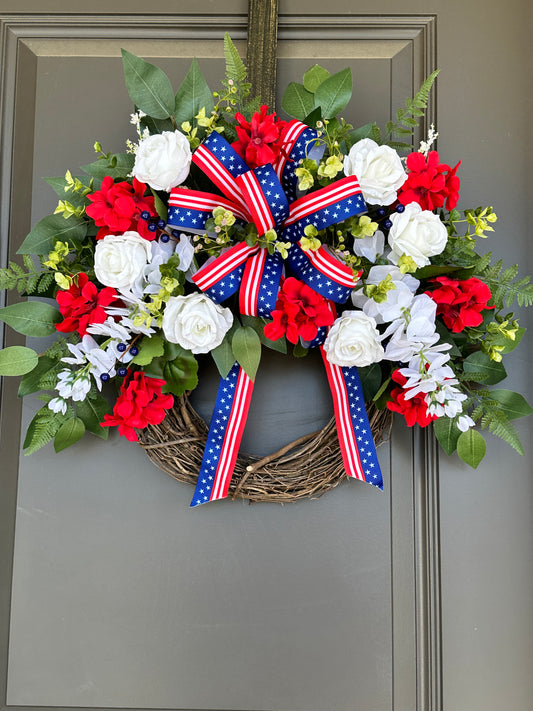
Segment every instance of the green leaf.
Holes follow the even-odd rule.
[[[427,265],[429,266],[422,267],[416,270],[412,275],[417,279],[422,280],[434,277],[461,272],[468,272],[463,278],[467,278],[474,271],[474,267],[467,270],[463,267],[450,265]]]
[[[54,448],[56,453],[61,451],[72,445],[82,438],[85,432],[85,426],[82,420],[77,417],[73,417],[62,424],[54,438]]]
[[[433,422],[433,427],[435,435],[437,439],[443,448],[447,455],[451,455],[457,448],[457,443],[460,436],[461,432],[457,426],[455,419],[443,416]]]
[[[476,468],[482,460],[486,451],[486,444],[482,435],[474,429],[470,429],[461,433],[457,441],[457,452],[460,458],[467,464],[473,468]]]
[[[245,81],[247,74],[247,70],[228,32],[226,32],[224,36],[224,53],[226,65],[226,76],[228,80],[231,80],[238,85]]]
[[[210,351],[210,352],[222,378],[226,378],[228,374],[235,362],[235,356],[234,356],[230,339],[226,336],[220,345],[216,348]]]
[[[15,376],[24,375],[32,371],[38,365],[38,356],[36,352],[29,348],[21,346],[10,346],[0,351],[0,375],[5,376]]]
[[[110,166],[110,161],[103,159],[99,159],[90,164],[82,166],[82,169],[97,180],[103,180],[106,176],[110,176],[115,180],[122,179],[126,179],[132,171],[134,165],[135,155],[126,153],[114,154],[110,160],[115,164]]]
[[[350,68],[347,68],[331,76],[320,84],[314,95],[315,106],[321,106],[322,110],[322,114],[324,118],[332,118],[345,108],[350,100],[352,93],[352,76]]]
[[[357,368],[362,384],[364,397],[365,401],[370,401],[379,390],[382,380],[382,371],[379,363],[373,363],[371,366]]]
[[[293,356],[297,358],[302,358],[308,355],[309,349],[303,346],[299,340],[293,347]]]
[[[529,415],[533,413],[533,409],[521,394],[505,389],[490,390],[490,398],[498,402],[502,411],[509,420],[520,418]]]
[[[151,187],[150,189],[154,198],[154,205],[158,216],[166,222],[168,214],[167,206],[166,205],[155,190]]]
[[[193,354],[189,351],[176,344],[170,344],[170,351],[172,355],[172,359],[163,366],[163,376],[166,381],[166,385],[161,390],[166,393],[172,393],[177,396],[183,395],[186,391],[194,389],[198,383],[198,363]]]
[[[163,355],[164,351],[164,341],[159,335],[152,335],[151,337],[145,336],[140,342],[138,346],[139,350],[138,354],[131,360],[138,365],[143,366],[147,365],[155,358]]]
[[[459,347],[451,332],[447,328],[441,321],[437,320],[435,324],[436,330],[440,337],[440,343],[447,343],[451,345],[451,349],[447,351],[450,356],[461,356],[461,352]]]
[[[169,117],[174,112],[174,94],[170,80],[162,70],[122,48],[122,54],[126,86],[133,102],[137,107],[150,116],[157,119],[163,119]]]
[[[313,128],[315,127],[317,122],[321,120],[322,116],[321,107],[316,107],[307,115],[303,121],[305,124]]]
[[[350,139],[352,144],[354,144],[360,140],[371,137],[374,125],[376,124],[370,123],[356,129],[350,133]]]
[[[60,413],[54,413],[45,405],[37,412],[27,428],[26,434],[22,448],[26,450],[25,455],[30,455],[48,443],[56,434],[61,426],[67,418]]]
[[[467,373],[486,375],[482,380],[476,380],[475,376],[473,379],[484,384],[491,385],[496,384],[507,377],[506,371],[502,363],[491,360],[487,354],[481,351],[473,353],[466,358],[463,363],[464,372]]]
[[[104,440],[108,438],[109,434],[109,427],[101,427],[100,423],[104,421],[104,415],[111,412],[111,407],[105,398],[98,393],[93,399],[88,397],[84,400],[76,403],[76,414],[82,421],[86,430]]]
[[[510,352],[514,350],[518,346],[524,335],[526,331],[526,329],[522,327],[518,327],[516,332],[514,341],[506,338],[504,341],[505,345],[501,353],[505,354]]]
[[[17,251],[17,254],[29,254],[46,255],[52,251],[57,240],[66,241],[76,245],[81,243],[87,232],[87,224],[84,220],[72,216],[65,220],[63,216],[58,214],[45,217],[38,222],[33,228]]]
[[[282,108],[286,113],[295,118],[302,121],[306,118],[315,107],[314,95],[305,89],[303,85],[295,82],[290,82],[286,89],[282,101]]]
[[[53,359],[46,356],[42,356],[38,358],[38,362],[36,366],[32,371],[27,373],[21,380],[18,391],[18,397],[23,397],[36,391],[42,389],[39,382],[43,376],[51,371],[55,367],[59,364]]]
[[[242,325],[250,327],[254,329],[259,337],[261,343],[272,350],[285,354],[287,353],[287,345],[286,338],[282,337],[274,341],[266,337],[264,333],[264,327],[267,322],[268,321],[262,318],[242,314],[241,317]]]
[[[52,335],[56,333],[55,324],[61,320],[61,316],[58,310],[52,306],[48,304],[36,301],[27,301],[8,306],[0,309],[0,321],[4,322],[16,331],[26,336],[41,337]]]
[[[306,90],[314,94],[320,84],[330,76],[330,72],[324,68],[317,64],[314,64],[304,75],[303,80],[303,84]]]
[[[44,179],[53,189],[58,196],[62,199],[66,199],[76,207],[87,204],[88,202],[87,198],[80,193],[72,190],[65,191],[65,187],[67,186],[67,180],[63,177],[49,177]],[[74,179],[79,179],[83,184],[87,180],[87,176],[73,176]],[[86,185],[87,189],[90,186]]]
[[[261,343],[258,335],[252,327],[241,327],[236,329],[232,339],[232,348],[235,359],[244,370],[252,381],[254,381],[259,364],[261,355]]]
[[[200,69],[196,58],[194,58],[188,73],[177,93],[175,99],[175,118],[178,128],[185,121],[191,121],[198,113],[204,107],[208,117],[213,107],[213,98],[212,93]]]

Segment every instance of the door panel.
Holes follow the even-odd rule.
[[[533,690],[529,672],[533,658],[529,592],[533,582],[531,492],[527,463],[496,445],[482,471],[465,471],[456,458],[438,463],[432,439],[395,425],[392,442],[378,451],[386,482],[384,493],[356,482],[346,482],[320,500],[284,506],[227,501],[189,511],[191,488],[164,475],[134,446],[113,436],[106,444],[86,439],[58,456],[49,448],[31,458],[19,456],[20,408],[13,382],[6,382],[2,395],[2,556],[6,577],[1,591],[4,687],[8,705],[88,707],[319,711],[444,709],[448,711],[499,710],[512,698],[515,711],[527,711]],[[382,124],[437,64],[443,69],[438,88],[439,149],[447,163],[462,159],[462,206],[494,202],[507,242],[491,245],[507,259],[525,261],[525,99],[518,89],[525,9],[516,1],[515,13],[479,17],[477,0],[463,2],[461,14],[440,2],[402,2],[402,16],[396,3],[379,1],[367,17],[349,0],[337,0],[326,10],[318,3],[287,0],[281,7],[279,42],[279,87],[297,79],[315,61],[333,70],[351,65],[356,80],[348,117],[358,125],[377,118]],[[177,86],[195,54],[213,87],[221,76],[223,32],[229,30],[244,54],[247,4],[240,0],[213,3],[201,0],[181,16],[172,3],[154,0],[151,17],[141,2],[92,3],[90,17],[78,1],[66,16],[52,3],[24,2],[27,12],[1,0],[3,54],[2,191],[2,256],[14,251],[32,224],[54,208],[56,197],[40,179],[91,161],[93,140],[116,152],[134,131],[128,122],[131,105],[123,84],[120,46],[159,64]],[[246,435],[246,448],[264,452],[321,424],[331,410],[326,389],[316,384],[323,375],[311,363],[287,399],[285,383],[275,382],[275,363],[264,366]],[[527,350],[514,359],[510,387],[524,389]],[[38,403],[29,401],[21,414],[24,429]],[[499,41],[499,61],[491,60],[490,39]],[[468,23],[476,25],[476,37],[463,38]],[[516,117],[509,125],[507,106],[516,107]],[[520,422],[526,443],[532,427]]]

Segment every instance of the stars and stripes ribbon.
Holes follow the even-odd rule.
[[[221,379],[196,487],[191,503],[191,507],[227,497],[230,482],[247,418],[254,383],[236,362],[225,378]]]
[[[290,121],[283,134],[283,148],[276,163],[251,169],[222,136],[213,132],[193,154],[192,160],[220,191],[222,195],[183,188],[173,188],[169,200],[168,225],[201,232],[217,206],[232,212],[239,221],[255,223],[259,237],[274,228],[282,239],[292,243],[285,261],[295,275],[315,291],[328,299],[335,313],[334,303],[345,303],[359,277],[325,245],[314,251],[302,249],[300,240],[305,236],[305,227],[312,225],[318,231],[367,211],[357,178],[352,175],[297,199],[297,179],[295,172],[301,158],[321,158],[324,145],[317,145],[317,132],[298,121]],[[240,310],[243,314],[268,318],[275,308],[285,260],[278,253],[270,254],[267,249],[239,242],[207,261],[192,278],[197,287],[219,304],[238,292]],[[253,382],[236,362],[225,379],[221,379],[197,485],[191,507],[228,496],[227,495],[250,404]],[[381,486],[382,481],[363,400],[362,389],[356,368],[343,368],[330,364],[321,348],[333,399],[343,461],[348,475]],[[309,346],[320,347],[327,335],[327,328],[322,328]]]

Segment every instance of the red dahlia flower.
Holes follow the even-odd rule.
[[[92,218],[97,226],[101,227],[97,235],[97,239],[101,239],[109,234],[121,234],[130,230],[137,231],[144,239],[153,240],[156,236],[156,232],[150,232],[147,227],[148,223],[140,218],[141,212],[146,211],[155,217],[154,198],[150,196],[145,198],[146,185],[134,178],[132,185],[125,181],[115,184],[112,177],[106,175],[99,190],[87,196],[91,203],[86,209],[87,214]]]
[[[114,288],[106,287],[99,291],[95,284],[89,281],[88,275],[82,272],[76,276],[77,281],[72,284],[68,290],[60,291],[56,294],[56,300],[64,320],[56,325],[57,330],[64,333],[70,333],[76,331],[83,337],[86,333],[87,327],[91,324],[104,322],[107,317],[105,307],[121,303],[118,295]]]
[[[135,429],[141,429],[151,424],[160,424],[166,415],[165,411],[173,406],[174,397],[169,394],[162,394],[161,388],[166,384],[165,380],[148,377],[142,372],[135,372],[131,380],[129,372],[122,384],[120,394],[113,409],[113,415],[105,414],[104,422],[100,423],[102,427],[117,426],[120,435],[124,436],[130,441],[139,441]]]
[[[449,165],[439,163],[439,156],[437,151],[430,151],[426,159],[421,152],[413,152],[407,158],[408,177],[398,192],[398,199],[402,204],[417,203],[425,210],[432,210],[442,207],[446,201],[446,209],[451,210],[456,206],[458,199],[458,192],[461,180],[455,175],[460,162],[452,169]]]
[[[275,161],[280,153],[282,144],[281,135],[287,123],[282,120],[276,120],[276,114],[267,115],[268,106],[262,105],[260,112],[254,112],[251,122],[247,122],[242,114],[236,113],[237,122],[236,129],[239,140],[231,144],[236,151],[247,163],[252,169]]]
[[[431,292],[426,292],[437,304],[437,315],[442,315],[445,325],[454,333],[459,333],[466,327],[471,327],[481,325],[483,318],[480,312],[484,309],[491,309],[495,307],[486,305],[491,297],[490,289],[485,283],[474,277],[464,280],[456,280],[443,276],[430,280],[442,285]]]
[[[300,281],[293,277],[285,279],[279,292],[275,310],[272,313],[273,321],[265,326],[264,330],[265,336],[271,340],[276,340],[285,335],[291,343],[296,344],[300,337],[305,341],[312,341],[316,336],[320,327],[332,325],[334,321],[334,316],[328,304],[328,300]]]
[[[427,405],[424,399],[424,393],[419,393],[409,399],[405,399],[409,391],[400,386],[399,388],[394,388],[391,392],[392,401],[387,401],[387,408],[393,412],[397,412],[404,416],[407,425],[411,427],[417,424],[421,427],[426,427],[438,416],[429,414]],[[392,374],[392,380],[402,386],[407,382],[407,378],[397,369]]]

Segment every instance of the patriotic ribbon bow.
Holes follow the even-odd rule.
[[[241,221],[254,223],[260,236],[275,227],[282,239],[291,243],[286,262],[298,278],[330,301],[344,304],[356,283],[352,270],[342,262],[325,245],[314,251],[304,251],[299,242],[306,226],[313,225],[318,231],[367,210],[356,176],[350,176],[295,200],[297,180],[295,169],[317,139],[315,131],[299,121],[291,121],[284,130],[282,152],[277,162],[251,169],[222,136],[213,132],[193,154],[192,161],[203,171],[225,196],[182,188],[172,188],[169,203],[168,225],[187,230],[203,230],[214,209],[220,206],[230,211]],[[238,291],[240,312],[252,316],[269,317],[276,304],[284,261],[279,253],[269,254],[267,249],[240,242],[206,263],[193,277],[195,284],[218,304]],[[191,506],[226,497],[250,405],[253,383],[243,369],[236,362],[227,377],[221,380],[198,481]],[[343,461],[348,476],[370,481],[381,488],[382,482],[362,396],[362,390],[356,368],[339,368],[330,364],[322,353],[333,397]],[[372,445],[369,451],[372,461],[363,462],[368,436]],[[311,346],[321,345],[327,332],[323,329]],[[356,436],[359,429],[364,438]]]

